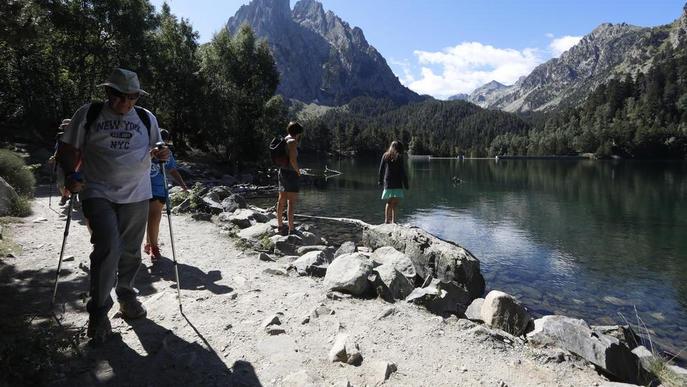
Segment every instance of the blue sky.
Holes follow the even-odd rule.
[[[601,23],[626,23],[641,26],[655,26],[670,23],[681,15],[685,0],[658,0],[650,1],[628,0],[580,0],[576,1],[544,0],[519,1],[511,0],[490,1],[438,0],[321,0],[324,8],[332,11],[352,26],[358,26],[363,30],[367,39],[386,59],[390,67],[404,84],[417,92],[443,98],[458,93],[466,93],[481,85],[494,79],[506,84],[511,84],[541,63],[560,54]],[[174,14],[189,19],[200,35],[201,43],[208,41],[247,0],[167,0]],[[164,0],[152,0],[153,4],[159,7]],[[297,1],[291,0],[292,7]]]

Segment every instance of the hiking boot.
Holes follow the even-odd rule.
[[[141,303],[134,297],[128,298],[119,299],[120,311],[124,319],[136,319],[141,318],[146,316],[147,312]]]
[[[145,254],[150,255],[151,249],[151,245],[148,243],[147,242],[144,246],[143,250]]]
[[[67,202],[69,198],[70,197],[62,196],[59,203],[60,206],[64,206]]]
[[[92,314],[89,318],[87,330],[87,337],[91,338],[92,344],[102,344],[112,335],[112,331],[110,321],[106,315],[101,317],[94,317]]]
[[[277,233],[282,236],[287,236],[289,232],[288,226],[283,224],[277,228]]]
[[[159,246],[155,245],[151,245],[150,247],[150,251],[151,261],[154,262],[155,262],[162,258],[162,256],[160,252]]]

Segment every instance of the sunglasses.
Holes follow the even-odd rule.
[[[140,98],[140,93],[128,94],[126,94],[114,89],[111,89],[110,91],[112,95],[116,97],[125,100],[123,99],[130,100],[136,100]]]

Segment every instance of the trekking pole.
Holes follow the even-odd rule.
[[[70,196],[67,215],[65,228],[59,258],[57,270],[55,279],[54,283],[53,292],[50,304],[51,310],[54,305],[55,300],[57,292],[58,284],[65,247],[69,231],[70,226],[73,207],[73,202],[75,195],[73,192]]]
[[[49,208],[52,209],[51,202],[53,191],[55,189],[56,183],[57,162],[57,160],[54,160],[54,164],[52,169],[51,172],[50,186],[49,195]]]
[[[171,216],[171,208],[168,189],[168,185],[166,173],[164,163],[165,165],[165,161],[159,161],[159,165],[163,176],[164,187],[166,200],[165,201],[168,220],[171,244],[175,274],[177,285],[177,293],[180,312],[183,314],[180,289],[181,289],[179,277],[178,266],[175,251],[174,239],[173,232]],[[156,147],[159,151],[165,146],[165,142],[156,142]]]

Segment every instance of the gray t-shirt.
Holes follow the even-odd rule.
[[[87,136],[85,127],[89,103],[78,109],[64,133],[62,141],[80,149],[82,153],[82,163],[81,170],[85,185],[80,195],[82,199],[95,198],[104,198],[112,202],[121,204],[138,202],[152,198],[149,173],[151,160],[149,151],[161,138],[157,121],[154,115],[146,110],[151,122],[150,135],[134,109],[123,115],[116,112],[105,102],[98,118],[92,123]]]

